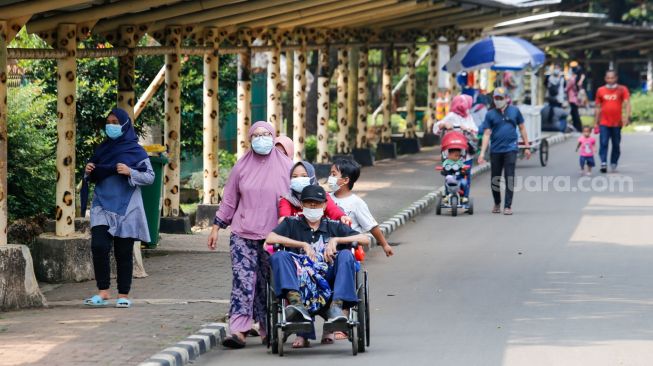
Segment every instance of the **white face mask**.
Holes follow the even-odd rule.
[[[609,89],[614,89],[616,88],[618,84],[616,83],[612,83],[614,84],[606,84],[606,87]]]
[[[506,106],[507,102],[505,99],[501,100],[496,100],[495,98],[494,103],[497,109],[502,109]]]
[[[303,210],[303,216],[310,222],[316,222],[320,220],[323,217],[324,213],[324,208],[317,208],[313,209],[304,207]]]
[[[327,181],[328,187],[331,192],[335,192],[339,190],[340,186],[339,184],[338,186],[338,179],[340,178],[333,176],[329,176]]]
[[[310,185],[310,177],[295,177],[290,180],[290,186],[293,191],[297,193],[301,193],[304,188],[309,185]]]

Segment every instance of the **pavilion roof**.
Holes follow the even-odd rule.
[[[490,28],[486,33],[493,35],[511,35],[530,39],[538,46],[546,50],[557,48],[571,55],[579,54],[585,51],[593,51],[604,55],[619,51],[629,50],[644,53],[650,53],[653,48],[653,27],[622,24],[608,22],[606,15],[593,13],[561,12],[551,12],[529,16],[500,23]]]
[[[114,38],[122,25],[137,25],[141,31],[151,34],[162,33],[166,26],[183,26],[184,35],[191,37],[206,27],[216,27],[231,34],[243,28],[257,29],[274,28],[283,30],[299,28],[335,30],[349,30],[394,31],[394,37],[409,33],[454,29],[460,30],[481,29],[501,21],[531,15],[545,7],[558,4],[559,0],[320,0],[112,0],[0,0],[0,19],[8,20],[16,33],[23,24],[27,26],[28,32],[37,34],[46,40],[53,39],[54,32],[59,24],[76,24],[81,38],[95,33]]]

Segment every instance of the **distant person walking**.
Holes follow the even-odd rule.
[[[511,208],[513,196],[515,171],[518,149],[518,129],[521,134],[525,146],[529,146],[528,138],[524,124],[524,119],[519,109],[508,103],[509,96],[505,88],[501,87],[494,90],[493,98],[495,108],[490,110],[487,114],[484,123],[485,128],[478,163],[481,165],[485,163],[484,157],[489,143],[490,147],[491,175],[491,186],[494,202],[493,213],[500,213],[501,193],[500,183],[502,172],[504,176],[506,185],[504,207],[504,214],[509,216],[513,213]],[[532,155],[528,148],[523,150],[527,159]]]
[[[128,298],[132,281],[134,241],[151,242],[141,194],[140,186],[149,185],[154,181],[154,173],[147,154],[139,144],[130,118],[127,112],[119,108],[114,108],[107,118],[105,128],[106,140],[98,147],[86,166],[83,187],[80,194],[82,212],[86,211],[89,182],[95,185],[90,215],[91,229],[91,248],[96,282],[99,293],[83,301],[86,306],[108,306],[110,282],[110,253],[113,246],[117,272],[118,298],[115,306],[119,308],[130,308],[131,302]]]
[[[572,118],[573,127],[579,132],[583,131],[582,130],[582,123],[580,118],[579,109],[579,92],[582,85],[582,78],[580,74],[580,70],[576,63],[576,67],[571,67],[571,73],[566,85],[565,90],[567,94],[567,98],[570,106],[570,114]]]
[[[631,106],[629,100],[630,97],[628,89],[624,86],[617,83],[618,79],[616,71],[612,70],[608,70],[605,75],[605,80],[606,84],[597,90],[595,104],[596,104],[595,121],[595,126],[599,128],[600,134],[600,143],[599,154],[601,161],[601,173],[607,173],[608,151],[609,143],[611,140],[612,148],[610,158],[610,165],[612,172],[616,171],[620,154],[621,128],[629,124],[631,115]],[[626,110],[625,117],[623,113],[624,106]]]

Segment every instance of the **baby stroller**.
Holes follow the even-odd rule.
[[[442,196],[438,196],[436,200],[436,215],[441,215],[443,208],[450,209],[452,216],[457,216],[458,210],[465,211],[472,216],[473,212],[473,199],[468,197],[469,183],[469,178],[471,166],[464,164],[467,155],[468,145],[468,141],[462,132],[452,131],[444,135],[441,145],[441,152],[443,161],[442,165],[435,167],[445,178],[444,192]]]

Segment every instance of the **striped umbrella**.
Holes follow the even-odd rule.
[[[520,70],[528,66],[535,68],[543,64],[545,59],[545,54],[539,49],[529,42],[517,37],[491,36],[490,37],[471,43],[455,54],[443,68],[443,70],[452,73],[488,68],[496,70]]]

